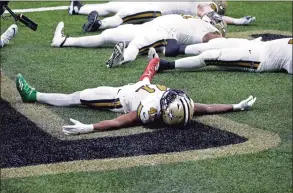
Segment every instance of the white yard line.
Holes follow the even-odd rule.
[[[68,6],[64,6],[50,7],[33,8],[25,9],[16,9],[12,10],[13,12],[18,13],[36,12],[50,11],[57,10],[67,10],[69,6],[68,4]],[[5,13],[9,13],[6,9]]]

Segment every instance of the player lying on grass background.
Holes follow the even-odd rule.
[[[292,75],[292,38],[285,38],[263,42],[260,39],[252,40],[233,38],[217,38],[205,43],[186,46],[175,43],[166,45],[165,56],[175,56],[179,54],[192,54],[198,56],[189,57],[176,60],[173,62],[161,60],[159,70],[178,69],[197,69],[212,65],[229,69],[253,72],[285,71]]]
[[[95,88],[75,92],[71,94],[47,93],[38,92],[27,83],[21,74],[18,74],[16,81],[16,87],[21,96],[23,102],[37,102],[57,106],[63,106],[84,105],[99,109],[108,109],[113,112],[126,113],[114,119],[102,121],[94,124],[84,124],[76,120],[70,119],[74,124],[63,126],[63,132],[68,135],[72,135],[97,131],[101,131],[109,129],[115,129],[137,125],[146,124],[156,121],[162,120],[166,124],[172,126],[184,126],[188,124],[194,115],[201,114],[209,114],[222,113],[232,111],[236,111],[249,109],[257,99],[251,96],[237,104],[203,104],[195,103],[186,93],[181,90],[174,90],[162,85],[156,85],[150,83],[155,73],[159,63],[158,54],[153,54],[154,58],[151,59],[144,72],[137,83],[118,87],[114,87],[102,86]]]
[[[186,44],[186,45],[206,42],[214,38],[222,37],[222,32],[210,24],[199,19],[190,18],[186,19],[179,15],[173,14],[159,17],[149,22],[139,25],[129,24],[120,26],[116,28],[103,31],[101,34],[92,36],[78,37],[65,37],[63,34],[64,23],[60,22],[57,26],[53,40],[51,45],[55,47],[102,47],[110,45],[114,45],[119,42],[123,41],[114,47],[114,53],[107,63],[107,67],[117,66],[127,62],[135,60],[137,55],[140,53],[147,53],[149,47],[154,47],[159,48],[165,46],[168,39],[176,39],[181,44]],[[125,46],[129,43],[128,47],[125,50]]]
[[[163,15],[174,14],[190,15],[199,17],[208,22],[214,25],[220,25],[224,26],[226,24],[245,25],[250,23],[254,21],[256,17],[247,16],[237,19],[226,16],[222,16],[225,12],[227,4],[226,1],[202,2],[112,2],[101,4],[90,4],[83,5],[78,1],[72,1],[70,6],[68,10],[70,14],[88,14],[88,22],[83,25],[83,31],[87,32],[106,29],[113,28],[123,24],[132,23],[141,23],[153,20],[155,18]],[[113,16],[109,17],[99,20],[97,16],[107,16],[111,14],[116,14]]]

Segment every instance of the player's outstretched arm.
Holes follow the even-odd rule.
[[[250,96],[248,98],[244,100],[237,104],[205,104],[195,103],[194,106],[194,114],[212,114],[223,113],[231,111],[247,110],[251,108],[255,102],[256,101],[256,97]]]
[[[75,125],[67,125],[63,126],[63,130],[64,134],[69,135],[74,135],[90,133],[97,131],[102,131],[112,129],[117,129],[126,127],[134,125],[138,123],[137,115],[136,110],[132,112],[128,113],[111,120],[106,120],[93,124],[84,124],[76,120],[72,119],[69,120]]]
[[[245,16],[241,18],[234,18],[226,16],[222,16],[223,21],[227,24],[230,25],[230,24],[235,25],[246,25],[251,23],[255,21],[256,19],[255,17],[249,16]]]

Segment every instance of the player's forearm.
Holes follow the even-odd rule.
[[[233,105],[229,104],[195,104],[194,112],[197,114],[213,114],[229,112],[229,111],[233,111]]]
[[[122,115],[116,118],[111,120],[107,120],[101,121],[97,123],[93,124],[94,130],[98,131],[112,129],[116,129],[128,127],[128,126],[133,125],[137,122],[137,116],[135,111],[125,114]]]
[[[223,21],[227,24],[229,25],[230,24],[234,24],[235,25],[236,24],[235,21],[237,19],[227,16],[222,16]]]
[[[123,125],[118,123],[117,121],[113,120],[106,120],[93,124],[94,130],[98,131],[112,129],[117,129],[123,126]]]

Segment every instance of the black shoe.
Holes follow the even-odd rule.
[[[92,11],[88,16],[88,22],[84,24],[82,28],[83,30],[83,32],[90,32],[97,31],[101,25],[101,21],[97,19],[98,17],[98,12],[96,11]]]
[[[71,15],[77,15],[81,7],[84,6],[79,2],[81,1],[71,1],[71,3],[69,7],[68,8],[68,13]]]

